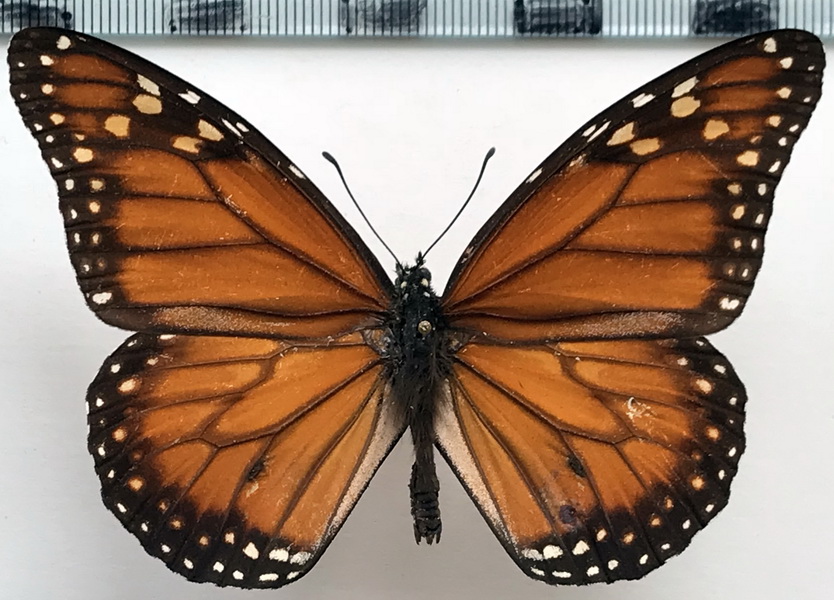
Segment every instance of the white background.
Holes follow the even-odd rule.
[[[729,506],[682,555],[641,581],[556,590],[526,578],[505,554],[450,471],[441,466],[443,541],[438,547],[416,546],[412,537],[407,486],[411,449],[401,444],[388,459],[329,550],[309,575],[280,591],[248,593],[273,598],[408,599],[547,598],[596,600],[830,598],[834,582],[834,474],[833,255],[834,245],[834,95],[825,95],[778,189],[763,269],[743,317],[713,341],[731,360],[748,389],[747,447]],[[272,139],[327,194],[390,269],[392,264],[359,220],[331,166],[319,156],[322,149],[335,154],[368,215],[401,259],[410,259],[443,229],[468,193],[487,148],[498,147],[474,202],[428,260],[439,289],[471,236],[534,166],[591,116],[655,76],[716,44],[712,41],[408,41],[144,40],[124,37],[118,42],[176,73],[235,109]],[[189,583],[149,556],[100,503],[98,482],[86,449],[85,390],[103,360],[127,335],[98,322],[85,306],[68,260],[54,186],[8,95],[0,94],[0,581],[0,599],[187,599],[242,598],[245,592]]]

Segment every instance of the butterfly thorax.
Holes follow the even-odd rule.
[[[389,313],[387,337],[389,341],[387,363],[395,403],[405,414],[415,448],[415,456],[410,485],[415,538],[419,543],[423,538],[429,543],[439,541],[441,530],[438,496],[439,486],[435,471],[434,454],[434,418],[436,402],[450,367],[446,328],[438,298],[431,286],[431,273],[422,265],[422,259],[419,255],[415,266],[398,266],[394,300]]]

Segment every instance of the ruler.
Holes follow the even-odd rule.
[[[0,31],[10,33],[23,27],[39,25],[60,26],[97,34],[178,35],[218,35],[374,37],[642,37],[737,36],[774,28],[799,27],[829,38],[834,32],[834,0],[0,0]]]

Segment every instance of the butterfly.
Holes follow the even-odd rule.
[[[71,261],[86,303],[102,321],[135,332],[105,362],[87,391],[89,441],[105,504],[150,554],[190,580],[246,588],[281,587],[304,576],[320,558],[392,447],[408,431],[415,449],[409,492],[416,541],[439,542],[442,530],[435,450],[448,462],[506,551],[526,575],[550,584],[584,584],[641,578],[680,552],[724,508],[744,445],[745,389],[729,362],[703,336],[725,328],[741,314],[759,271],[775,188],[820,96],[824,57],[819,39],[802,30],[771,31],[727,43],[653,80],[596,116],[533,170],[467,246],[441,295],[435,292],[423,254],[411,265],[398,264],[393,283],[361,238],[298,167],[241,117],[185,81],[126,51],[85,34],[35,27],[15,34],[9,50],[11,93],[58,187]]]

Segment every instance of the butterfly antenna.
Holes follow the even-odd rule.
[[[451,228],[462,213],[474,195],[482,179],[488,162],[495,153],[495,148],[493,147],[488,150],[484,159],[478,176],[474,186],[471,192],[457,213],[448,225],[422,255],[424,258],[431,250]]]
[[[325,151],[321,153],[323,157],[334,166],[351,200],[366,223],[375,236],[394,259],[397,265],[401,264],[397,257],[375,229],[354,197],[348,185],[341,169],[335,158],[329,153]]]

